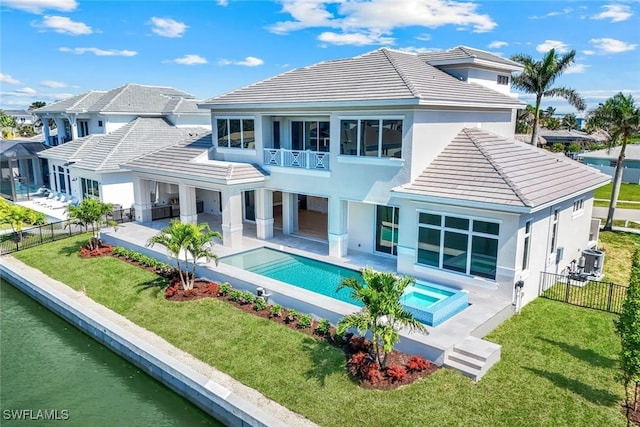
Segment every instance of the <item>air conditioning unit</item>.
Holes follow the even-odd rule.
[[[605,252],[593,249],[586,249],[581,253],[584,258],[584,267],[583,272],[589,275],[594,276],[598,278],[602,276],[603,267],[605,255]]]

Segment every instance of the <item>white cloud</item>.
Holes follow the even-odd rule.
[[[81,22],[76,22],[67,17],[57,16],[45,16],[41,22],[37,22],[32,25],[35,27],[45,29],[50,29],[56,32],[56,33],[74,35],[86,35],[94,33],[91,27]]]
[[[170,62],[183,65],[191,65],[206,64],[208,63],[207,59],[199,55],[195,54],[188,54],[183,57],[174,59],[169,61],[164,62]]]
[[[586,69],[590,66],[583,64],[572,64],[565,70],[564,74],[580,74],[586,72]]]
[[[106,50],[98,48],[93,47],[79,48],[72,48],[62,47],[58,50],[62,52],[77,54],[78,55],[88,53],[92,53],[97,56],[124,56],[129,57],[137,55],[138,52],[129,50],[120,50],[112,49]]]
[[[48,9],[69,12],[75,10],[78,4],[75,0],[3,0],[3,5],[9,7],[25,11],[27,12],[39,14]]]
[[[25,88],[17,89],[14,91],[21,94],[35,94],[38,92],[34,89],[29,87],[23,87]]]
[[[635,50],[638,45],[624,42],[616,39],[608,38],[602,38],[598,39],[591,39],[590,41],[599,52],[604,54],[611,53],[620,53]]]
[[[49,80],[44,80],[40,82],[40,86],[51,88],[64,88],[69,86],[66,83],[57,81]]]
[[[228,0],[217,0],[217,4],[220,6],[224,6],[222,7],[228,6]]]
[[[417,36],[416,35],[416,39],[422,41],[429,41],[433,38],[432,37],[430,34],[426,33],[423,33]]]
[[[152,17],[151,20],[154,27],[152,31],[160,36],[172,38],[182,37],[184,33],[189,26],[182,22],[175,21],[175,20],[170,18],[166,18]]]
[[[545,19],[543,18],[558,16],[565,15],[569,14],[573,12],[573,9],[568,7],[558,11],[552,11],[544,15],[540,16],[530,16],[529,19]]]
[[[606,5],[601,8],[605,10],[600,13],[591,17],[591,19],[599,20],[610,19],[612,23],[625,21],[630,18],[633,14],[630,6],[626,5]]]
[[[596,52],[592,50],[584,50],[581,52],[585,55],[592,55],[596,54]]]
[[[252,67],[257,66],[264,64],[264,61],[261,59],[256,57],[248,56],[243,60],[237,61],[233,61],[226,59],[222,59],[218,60],[217,64],[223,66],[230,65],[236,65]]]
[[[551,50],[551,49],[555,49],[556,52],[561,53],[565,53],[569,51],[567,44],[563,42],[555,40],[545,40],[545,43],[540,44],[536,47],[536,51],[545,53]]]
[[[283,34],[307,28],[329,28],[337,31],[323,31],[319,37],[324,42],[338,44],[348,44],[351,39],[355,45],[370,44],[383,44],[395,40],[389,37],[394,29],[415,26],[435,28],[447,25],[454,25],[459,28],[476,32],[485,32],[493,30],[497,25],[489,15],[477,13],[478,4],[471,2],[460,2],[449,0],[431,0],[427,2],[420,0],[358,0],[346,1],[324,0],[281,0],[282,12],[291,15],[291,20],[278,22],[268,28],[272,33]]]
[[[13,78],[11,75],[0,73],[0,81],[1,83],[12,84],[18,84],[21,82],[18,80]]]
[[[403,47],[398,50],[414,53],[421,53],[432,52],[435,50],[432,48],[420,47],[410,46],[406,46],[408,47]]]
[[[509,45],[509,43],[502,41],[492,41],[488,46],[489,48],[494,49],[498,49]]]
[[[354,45],[359,46],[368,45],[393,44],[395,39],[383,36],[382,34],[348,33],[322,32],[318,37],[318,41],[336,45]]]

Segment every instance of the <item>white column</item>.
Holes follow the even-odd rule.
[[[45,145],[50,146],[51,144],[51,140],[49,124],[49,119],[45,117],[40,117],[40,119],[42,123],[44,136],[45,138]]]
[[[222,203],[222,219],[223,245],[228,247],[237,248],[242,247],[242,235],[243,231],[242,218],[242,199],[240,190],[226,188],[221,191]]]
[[[66,132],[64,124],[64,119],[62,118],[55,118],[56,128],[57,126],[57,131],[58,145],[63,143],[63,142],[66,137]]]
[[[343,257],[347,255],[348,241],[348,202],[335,197],[330,197],[328,203],[328,229],[329,251],[329,256],[339,257]]]
[[[273,193],[271,190],[263,189],[256,189],[255,192],[256,226],[257,238],[265,240],[271,239],[273,236],[273,226],[274,222],[273,213]]]
[[[69,115],[68,118],[70,124],[71,130],[71,139],[74,140],[78,138],[77,124],[76,117],[75,115]]]
[[[134,191],[134,202],[135,218],[136,222],[148,223],[152,221],[151,208],[151,203],[150,194],[152,190],[152,186],[153,182],[148,180],[142,179],[136,176],[133,177]]]
[[[180,216],[180,221],[183,223],[197,223],[196,200],[196,191],[195,187],[183,184],[179,184],[179,194]]]
[[[294,232],[298,229],[298,197],[297,193],[282,192],[282,218],[283,234],[290,234]]]
[[[32,165],[34,174],[33,178],[33,184],[40,186],[43,184],[42,170],[41,163],[39,158],[34,158],[36,159],[32,159]]]

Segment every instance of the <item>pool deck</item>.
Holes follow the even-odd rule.
[[[513,314],[512,302],[501,298],[498,293],[483,288],[467,289],[471,306],[436,327],[427,326],[428,335],[406,331],[401,331],[401,340],[398,348],[403,351],[415,351],[416,347],[425,346],[426,350],[419,352],[439,364],[446,364],[449,353],[455,350],[456,346],[467,345],[472,341],[472,346],[482,353],[490,347],[499,354],[499,346],[479,340]],[[252,290],[259,286],[274,295],[270,302],[308,312],[319,317],[326,317],[333,323],[343,316],[358,311],[358,307],[290,285],[285,284],[226,264],[210,262],[199,265],[197,274],[216,280],[228,280],[234,287]],[[220,245],[214,246],[213,250],[220,258],[260,247],[269,247],[353,269],[369,266],[380,271],[396,271],[396,257],[350,251],[346,257],[340,258],[328,256],[328,242],[292,235],[286,235],[278,230],[274,230],[274,237],[267,241],[255,239],[255,225],[244,223],[242,248],[231,248]],[[130,247],[165,261],[170,261],[163,247],[159,245],[150,248],[145,246],[147,241],[169,223],[168,219],[145,223],[128,223],[120,225],[115,232],[110,227],[103,231],[104,239],[110,243]],[[221,230],[220,217],[204,214],[200,214],[199,221],[209,223],[212,229]],[[311,309],[303,303],[312,305]],[[304,304],[297,305],[298,300]]]

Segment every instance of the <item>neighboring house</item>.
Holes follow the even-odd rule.
[[[613,178],[622,146],[616,146],[611,148],[582,153],[577,157],[585,164],[594,167]],[[636,184],[640,184],[640,144],[627,144],[625,151],[625,158],[623,163],[622,182]]]
[[[200,106],[210,110],[213,132],[212,146],[206,139],[170,147],[123,165],[134,174],[136,220],[144,222],[152,221],[152,204],[160,191],[179,203],[181,221],[197,221],[198,202],[206,213],[220,215],[225,246],[241,248],[244,223],[255,224],[256,238],[269,240],[277,227],[285,234],[296,234],[327,241],[329,256],[341,257],[356,251],[396,259],[398,272],[464,289],[482,288],[496,290],[496,298],[509,301],[514,297],[514,282],[525,280],[525,302],[537,297],[539,271],[559,272],[586,248],[596,244],[590,235],[593,191],[610,179],[589,167],[513,140],[517,109],[524,105],[510,94],[506,82],[518,64],[485,52],[463,48],[438,54],[413,54],[384,48],[349,59],[328,61],[297,69],[204,101]]]
[[[567,147],[572,144],[577,144],[582,147],[586,147],[592,144],[603,144],[607,142],[607,138],[600,134],[591,134],[577,130],[569,130],[565,129],[553,130],[542,128],[539,131],[539,135],[549,148],[550,147],[557,143],[561,143]]]
[[[5,140],[0,138],[0,192],[3,197],[15,201],[21,200],[28,197],[30,193],[34,193],[44,182],[44,173],[38,154],[46,148],[40,143],[27,140]]]
[[[14,117],[17,125],[32,125],[36,122],[37,118],[32,111],[25,110],[4,110],[6,115]]]
[[[55,146],[40,153],[41,159],[46,159],[50,177],[50,186],[53,191],[62,193],[81,199],[88,197],[97,197],[106,202],[130,207],[133,201],[132,179],[128,171],[118,165],[142,155],[211,131],[209,115],[197,108],[198,101],[189,94],[172,88],[128,84],[109,91],[90,91],[63,101],[35,110],[45,124],[52,118],[57,125],[57,136],[52,136],[48,126],[44,126],[46,141]]]

